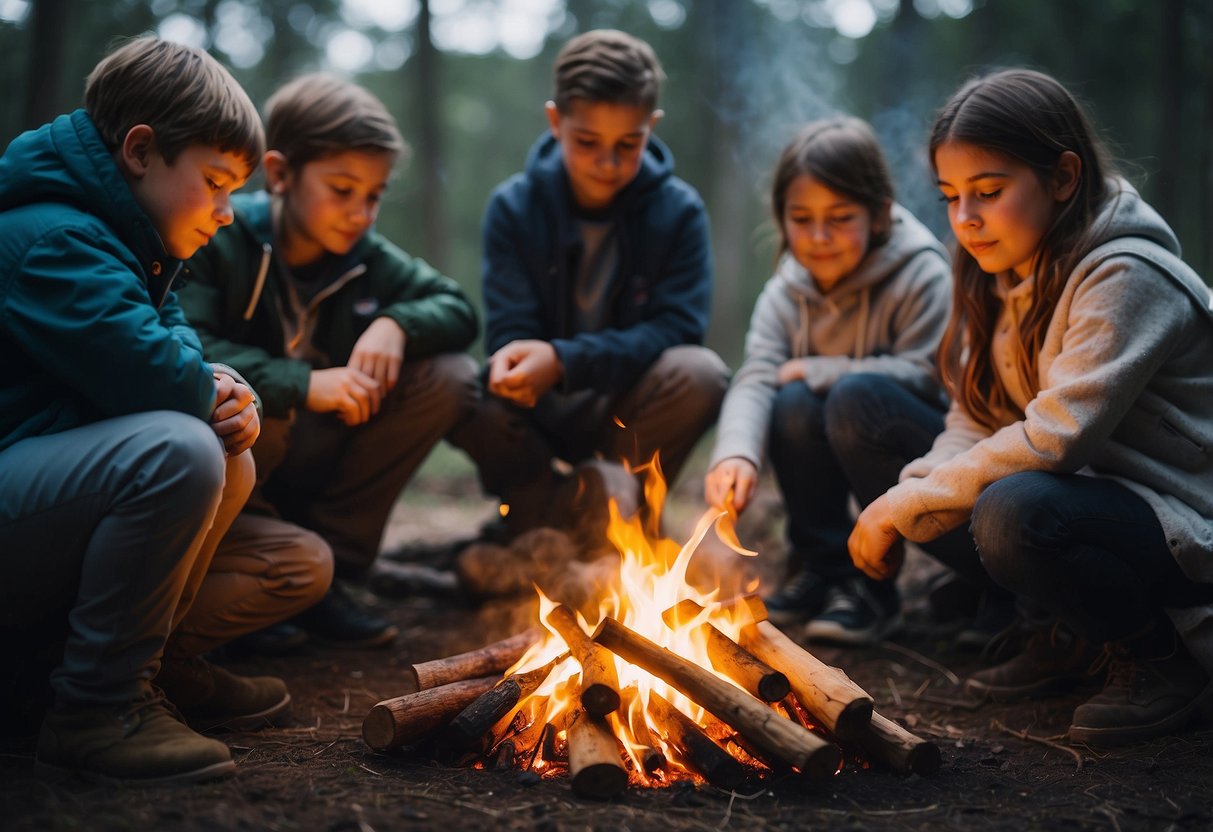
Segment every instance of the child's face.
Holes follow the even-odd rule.
[[[343,255],[349,252],[375,222],[395,159],[392,153],[351,150],[305,163],[300,169],[292,169],[275,150],[267,154],[265,164],[271,192],[284,196],[280,245],[287,263],[293,266],[305,265],[316,261],[326,254]]]
[[[639,106],[574,99],[567,113],[560,113],[553,102],[547,103],[547,114],[553,134],[559,143],[575,201],[582,209],[597,210],[607,207],[619,192],[632,181],[640,170],[645,147],[655,125],[662,115],[662,111],[650,112]]]
[[[191,145],[181,152],[171,166],[156,150],[149,150],[142,161],[141,175],[129,181],[136,200],[148,215],[169,254],[177,259],[187,259],[210,240],[220,227],[231,224],[233,217],[230,201],[231,193],[242,186],[252,170],[240,155],[203,145]]]
[[[1058,200],[1052,187],[1040,179],[1034,170],[1022,163],[967,143],[945,142],[936,149],[934,160],[940,190],[948,204],[948,215],[952,230],[961,246],[976,259],[981,269],[991,275],[1010,270],[1022,279],[1032,274],[1040,243],[1052,220]]]
[[[828,291],[856,269],[867,253],[872,235],[872,216],[867,207],[827,187],[811,176],[802,174],[793,179],[787,190],[783,216],[783,228],[791,254],[809,272],[821,290]]]

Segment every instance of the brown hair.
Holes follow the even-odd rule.
[[[1075,152],[1081,163],[1079,183],[1067,202],[1060,204],[1040,241],[1036,257],[1031,306],[1019,323],[1018,335],[1022,350],[1018,351],[1016,372],[1032,396],[1039,392],[1036,368],[1045,333],[1069,274],[1093,246],[1095,218],[1110,192],[1106,178],[1114,169],[1106,151],[1081,105],[1057,80],[1040,72],[1011,68],[969,81],[940,109],[931,132],[929,150],[933,166],[938,148],[946,142],[964,143],[1017,161],[1030,167],[1042,183],[1051,180],[1063,152]],[[994,293],[994,283],[968,252],[958,245],[953,262],[953,308],[938,354],[941,376],[951,395],[975,421],[994,431],[1002,425],[998,414],[1017,411],[992,366],[990,348],[1001,303]]]
[[[240,155],[254,169],[260,161],[265,144],[259,113],[241,86],[221,64],[203,50],[146,35],[126,42],[97,64],[86,80],[85,108],[111,153],[119,147],[132,127],[143,123],[153,128],[157,150],[169,165],[190,145],[203,145]]]
[[[406,145],[391,114],[379,99],[363,87],[322,73],[299,76],[277,90],[266,103],[267,144],[269,149],[281,152],[290,166],[297,169],[311,161],[350,150],[397,155],[406,152]]]
[[[868,211],[873,224],[869,249],[885,243],[891,232],[890,223],[878,221],[887,216],[894,194],[892,179],[882,150],[870,126],[863,120],[848,116],[836,116],[812,122],[802,128],[781,154],[774,171],[771,195],[771,205],[779,238],[777,258],[789,249],[784,223],[787,193],[797,176],[808,175],[830,189],[864,206]]]
[[[581,100],[638,106],[650,114],[657,109],[660,85],[665,75],[654,51],[648,43],[622,31],[602,29],[589,31],[570,39],[557,54],[553,70],[553,100],[559,112],[567,113],[573,100]]]

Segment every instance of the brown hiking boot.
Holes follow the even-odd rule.
[[[236,770],[229,749],[221,742],[201,736],[178,720],[162,697],[158,695],[147,700],[119,705],[62,708],[47,711],[37,743],[36,770],[39,776],[55,779],[76,776],[95,781],[114,784],[155,784],[196,782],[230,775]]]
[[[1021,652],[1005,662],[973,673],[965,682],[965,692],[980,699],[1005,702],[1068,689],[1089,680],[1094,672],[1101,654],[1101,649],[1058,622],[1046,629],[1035,629],[1027,638]]]
[[[188,658],[164,657],[155,683],[178,709],[189,724],[198,730],[246,730],[269,726],[290,708],[291,699],[284,682],[278,678],[269,676],[247,677],[234,674],[199,657]]]
[[[1213,682],[1205,671],[1179,644],[1168,655],[1153,659],[1136,658],[1125,645],[1109,645],[1107,655],[1109,670],[1104,689],[1075,710],[1069,734],[1070,741],[1098,747],[1132,744],[1169,734],[1183,727],[1213,692]]]

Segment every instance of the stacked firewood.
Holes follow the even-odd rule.
[[[767,621],[765,608],[755,595],[730,605],[746,622],[736,642],[710,624],[702,624],[712,668],[736,685],[656,644],[610,617],[602,620],[592,636],[583,631],[571,609],[557,605],[545,620],[562,638],[568,652],[533,670],[500,678],[544,633],[539,627],[465,654],[413,665],[416,691],[375,704],[363,723],[363,738],[374,751],[391,752],[429,739],[437,753],[496,767],[566,764],[574,793],[588,797],[611,797],[627,787],[630,766],[638,780],[661,779],[668,766],[659,738],[683,766],[717,787],[738,788],[753,767],[796,771],[811,779],[829,778],[842,768],[844,752],[880,763],[901,774],[932,775],[941,765],[940,749],[874,711],[872,698],[840,670],[823,663]],[[655,693],[648,698],[648,720],[636,719],[635,687],[620,688],[614,661],[617,656],[667,683],[705,711],[697,722]],[[580,666],[577,707],[564,711],[556,722],[544,722],[541,697],[532,696],[553,669],[571,655]],[[668,626],[693,619],[702,609],[687,599],[663,615]],[[630,754],[616,738],[623,732],[632,738]]]

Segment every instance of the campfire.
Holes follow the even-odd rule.
[[[886,765],[899,773],[933,774],[940,764],[939,749],[874,711],[872,698],[841,671],[823,663],[767,621],[765,608],[753,589],[721,600],[718,588],[704,593],[687,580],[688,565],[711,529],[740,556],[751,555],[738,541],[730,512],[707,511],[684,546],[658,534],[666,489],[654,461],[645,480],[647,519],[621,517],[613,503],[606,535],[622,556],[615,580],[598,595],[596,610],[573,609],[539,592],[539,620],[534,628],[468,653],[413,665],[415,692],[377,703],[364,720],[363,738],[372,749],[387,753],[426,741],[437,756],[481,767],[526,769],[545,777],[567,776],[576,795],[595,798],[614,797],[628,786],[657,787],[688,779],[732,790],[747,780],[786,772],[812,779],[826,779],[841,771],[845,754]]]

